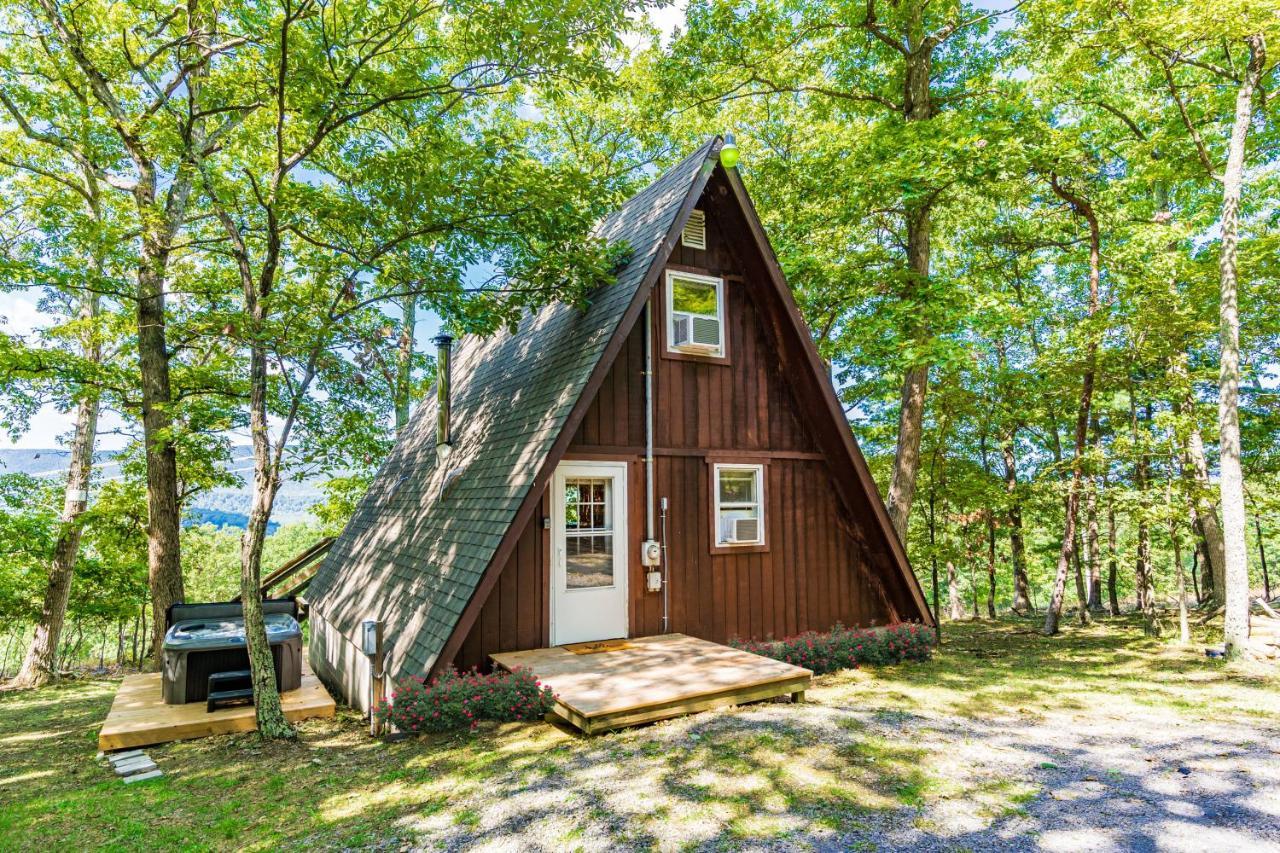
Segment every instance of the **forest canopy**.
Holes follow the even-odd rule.
[[[555,2],[240,0],[216,5],[15,0],[0,11],[0,289],[39,305],[39,328],[0,334],[0,419],[12,439],[28,435],[34,415],[53,406],[75,423],[66,473],[55,481],[14,474],[0,478],[0,610],[32,684],[65,665],[67,616],[139,658],[158,647],[165,606],[186,596],[253,594],[266,570],[320,534],[337,532],[435,373],[424,329],[492,335],[554,299],[580,304],[609,281],[627,247],[602,245],[591,228],[605,212],[711,135],[732,131],[742,159],[738,165],[926,592],[949,618],[1035,613],[1044,630],[1136,607],[1154,635],[1181,606],[1224,607],[1227,646],[1247,644],[1249,598],[1273,595],[1270,569],[1280,534],[1280,130],[1273,93],[1280,50],[1280,6],[1273,0],[1012,0],[1004,4],[927,0],[691,0],[671,32],[655,30],[645,0]],[[244,481],[252,497],[243,532],[182,524],[198,495]],[[270,529],[280,482],[295,476],[329,481],[314,523]],[[108,414],[126,440],[118,479],[94,475],[100,423]],[[247,443],[251,465],[230,464]]]

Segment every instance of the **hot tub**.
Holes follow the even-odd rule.
[[[168,612],[168,626],[163,645],[163,699],[166,704],[181,704],[205,701],[208,697],[209,676],[216,673],[249,669],[242,610],[239,602],[211,604],[176,604]],[[289,600],[263,601],[265,627],[272,654],[278,691],[297,690],[301,684],[301,630],[296,618],[296,602]]]

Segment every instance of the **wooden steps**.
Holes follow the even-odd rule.
[[[789,695],[799,702],[813,677],[809,670],[719,644],[679,634],[629,639],[623,648],[591,654],[577,654],[563,647],[494,654],[491,660],[504,669],[526,668],[555,692],[558,701],[553,713],[586,733],[591,734],[717,708]]]

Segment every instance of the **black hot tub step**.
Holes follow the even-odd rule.
[[[209,674],[208,678],[207,711],[212,713],[216,708],[246,702],[253,702],[254,695],[251,670],[232,670]]]
[[[212,712],[221,707],[226,707],[247,702],[252,704],[254,697],[254,690],[250,688],[238,689],[209,692],[207,700],[207,712]]]

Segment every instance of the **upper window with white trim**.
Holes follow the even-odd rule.
[[[764,545],[763,465],[716,464],[714,468],[716,540],[717,546],[754,545]]]
[[[670,352],[719,357],[725,356],[724,315],[724,284],[721,278],[674,271],[667,271],[667,347]]]

